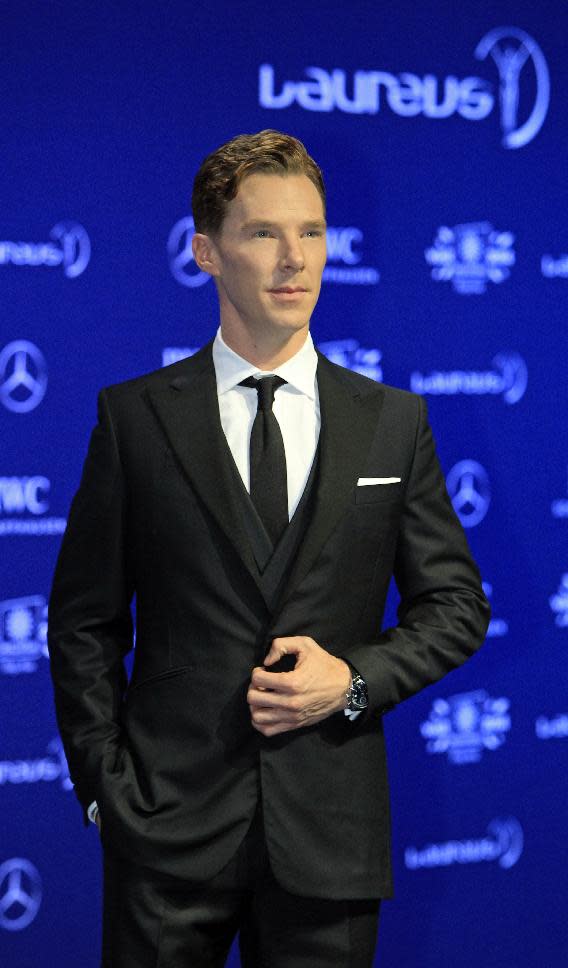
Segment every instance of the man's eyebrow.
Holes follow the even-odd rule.
[[[273,227],[275,223],[272,222],[268,219],[264,219],[256,218],[242,223],[242,229],[245,230],[260,227]]]
[[[258,228],[271,228],[278,227],[278,223],[268,219],[257,218],[243,223],[242,230],[248,230]],[[321,229],[325,230],[326,226],[326,221],[322,218],[317,219],[308,219],[301,223],[303,229]]]

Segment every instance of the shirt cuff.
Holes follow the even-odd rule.
[[[96,801],[93,801],[89,806],[87,810],[87,814],[88,818],[92,823],[96,823],[96,818],[98,814],[99,810],[98,806]]]

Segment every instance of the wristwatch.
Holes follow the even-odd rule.
[[[368,706],[368,694],[367,685],[365,680],[349,663],[352,676],[350,686],[346,693],[346,708],[351,711],[360,711],[364,709]]]

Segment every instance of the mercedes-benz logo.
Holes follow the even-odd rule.
[[[36,408],[44,397],[47,386],[47,365],[43,355],[36,345],[26,340],[16,340],[6,345],[0,354],[0,400],[8,410],[17,413],[26,413]]]
[[[19,931],[27,927],[34,919],[39,909],[42,898],[42,888],[40,875],[35,866],[30,862],[21,858],[13,858],[0,865],[0,927],[10,931]]]
[[[195,230],[194,220],[189,215],[177,221],[170,231],[168,242],[168,253],[170,269],[176,281],[187,287],[193,288],[201,286],[208,282],[211,277],[197,267],[194,260],[191,243]]]
[[[451,469],[447,477],[447,487],[453,507],[464,527],[474,527],[482,521],[488,510],[491,498],[488,475],[482,465],[472,460],[461,460]]]

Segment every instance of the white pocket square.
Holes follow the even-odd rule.
[[[398,477],[380,477],[378,478],[359,478],[357,482],[357,486],[361,486],[380,485],[400,483],[402,478]]]

